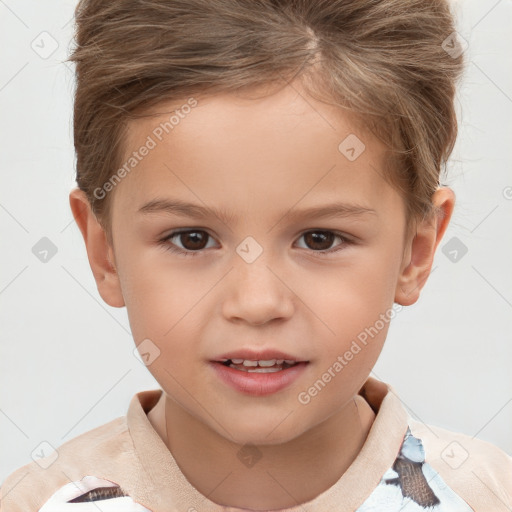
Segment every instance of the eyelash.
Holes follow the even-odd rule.
[[[213,238],[211,235],[204,230],[200,229],[188,229],[184,230],[178,230],[172,232],[157,242],[166,250],[184,257],[197,256],[204,253],[204,249],[194,251],[178,248],[173,244],[169,240],[180,234],[198,232],[205,233],[208,237]],[[318,251],[310,250],[312,252],[321,256],[322,257],[327,257],[332,254],[344,249],[347,245],[351,245],[355,244],[355,241],[338,232],[324,229],[310,229],[301,234],[300,238],[309,233],[330,233],[334,234],[336,238],[340,239],[342,243],[341,243],[333,249]]]

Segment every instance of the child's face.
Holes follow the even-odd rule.
[[[375,364],[384,343],[407,252],[405,208],[400,194],[381,177],[384,147],[375,139],[357,129],[343,113],[287,86],[269,98],[251,100],[222,94],[200,100],[160,142],[154,135],[155,127],[168,120],[170,114],[134,121],[128,140],[129,154],[147,143],[148,134],[157,144],[116,187],[112,211],[114,256],[122,294],[136,345],[148,338],[161,352],[148,367],[166,393],[197,419],[224,436],[243,442],[270,444],[292,439],[322,422],[346,404],[357,393]],[[275,349],[309,362],[294,381],[279,391],[261,396],[249,395],[226,384],[213,367],[223,354],[240,349]],[[222,220],[214,215],[192,217],[160,211],[142,212],[143,206],[153,200],[190,202],[200,208],[212,208],[230,217]],[[352,133],[366,145],[364,151],[352,162],[337,147]],[[344,215],[318,216],[300,213],[306,210],[336,204],[345,205]],[[200,249],[190,256],[170,251],[171,241],[159,242],[175,230],[200,231],[195,235],[172,238],[177,251]],[[317,392],[308,390],[320,379]],[[367,328],[366,345],[361,342]],[[354,155],[362,149],[356,143]],[[331,378],[321,376],[330,370]]]

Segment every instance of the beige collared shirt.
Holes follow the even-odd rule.
[[[490,443],[422,423],[410,417],[392,387],[370,376],[359,393],[375,412],[375,418],[363,447],[354,461],[336,483],[312,500],[279,512],[336,512],[436,511],[440,512],[485,511],[512,511],[512,457]],[[161,389],[136,393],[131,400],[127,414],[69,440],[57,449],[58,458],[45,469],[44,460],[30,463],[16,470],[5,479],[0,489],[1,512],[146,512],[244,512],[244,509],[222,506],[211,501],[196,490],[181,472],[172,455],[147,418],[147,414],[163,396]]]

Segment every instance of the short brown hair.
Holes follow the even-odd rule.
[[[76,63],[76,85],[74,107],[74,141],[77,158],[76,179],[78,185],[86,194],[96,215],[110,236],[109,208],[111,194],[99,200],[93,192],[108,181],[122,163],[127,122],[151,107],[160,103],[208,93],[231,92],[300,77],[310,95],[355,112],[364,123],[390,150],[385,176],[403,195],[409,217],[426,216],[432,211],[431,196],[439,184],[440,170],[452,151],[457,136],[457,120],[453,102],[457,83],[463,69],[463,56],[446,53],[443,43],[456,31],[448,0],[81,0],[76,7],[76,45],[69,59]]]

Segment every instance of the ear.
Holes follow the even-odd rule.
[[[74,188],[69,195],[70,206],[75,220],[82,234],[85,243],[89,261],[97,286],[99,292],[104,301],[112,307],[122,307],[125,305],[121,290],[120,281],[115,267],[115,263],[113,247],[109,243],[105,231],[97,219],[84,192],[80,189]]]
[[[415,235],[408,237],[404,252],[404,256],[395,292],[395,302],[405,306],[413,304],[418,300],[421,291],[430,273],[436,249],[446,230],[452,214],[455,202],[454,192],[449,187],[439,187],[433,195],[432,200],[435,209],[433,214],[428,218],[417,223]]]

